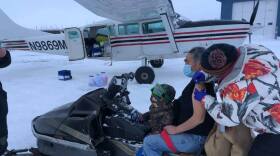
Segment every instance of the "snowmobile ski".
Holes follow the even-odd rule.
[[[39,152],[37,148],[31,148],[29,149],[17,149],[9,150],[5,153],[1,156],[45,156],[43,155]]]

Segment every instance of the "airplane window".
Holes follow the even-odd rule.
[[[109,34],[108,28],[106,27],[98,29],[96,33],[99,34],[105,35],[108,36]]]
[[[131,24],[127,25],[127,35],[135,34],[139,34],[139,24]]]
[[[125,25],[119,25],[118,28],[119,35],[125,35],[126,33],[125,29]]]
[[[139,24],[135,23],[136,24],[132,24],[120,25],[118,27],[119,35],[126,35],[139,34]]]
[[[143,26],[143,32],[144,34],[153,33],[161,32],[165,31],[164,25],[163,25],[162,21],[155,21],[157,22],[152,22],[144,23]]]
[[[113,26],[109,26],[109,32],[111,36],[115,36],[116,34],[115,27]]]

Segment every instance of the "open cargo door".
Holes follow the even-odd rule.
[[[79,28],[74,27],[72,28],[67,28],[64,30],[65,36],[65,40],[68,48],[69,56],[69,61],[72,61],[84,59],[86,55],[85,54],[86,51],[85,48],[84,40],[81,32]]]

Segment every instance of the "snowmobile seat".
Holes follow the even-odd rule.
[[[119,138],[130,141],[139,142],[137,143],[142,142],[145,136],[149,130],[149,127],[142,124],[139,124],[131,122],[121,117],[115,116],[109,116],[111,117],[106,117],[103,124],[103,130],[106,135],[111,137],[114,138]]]

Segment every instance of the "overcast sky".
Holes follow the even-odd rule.
[[[0,0],[0,8],[13,20],[17,23],[23,26],[31,28],[58,27],[80,26],[91,23],[95,21],[99,21],[103,19],[95,15],[75,2],[74,0]],[[176,11],[177,12],[186,17],[193,20],[212,19],[216,19],[220,18],[220,3],[215,0],[172,0]]]

